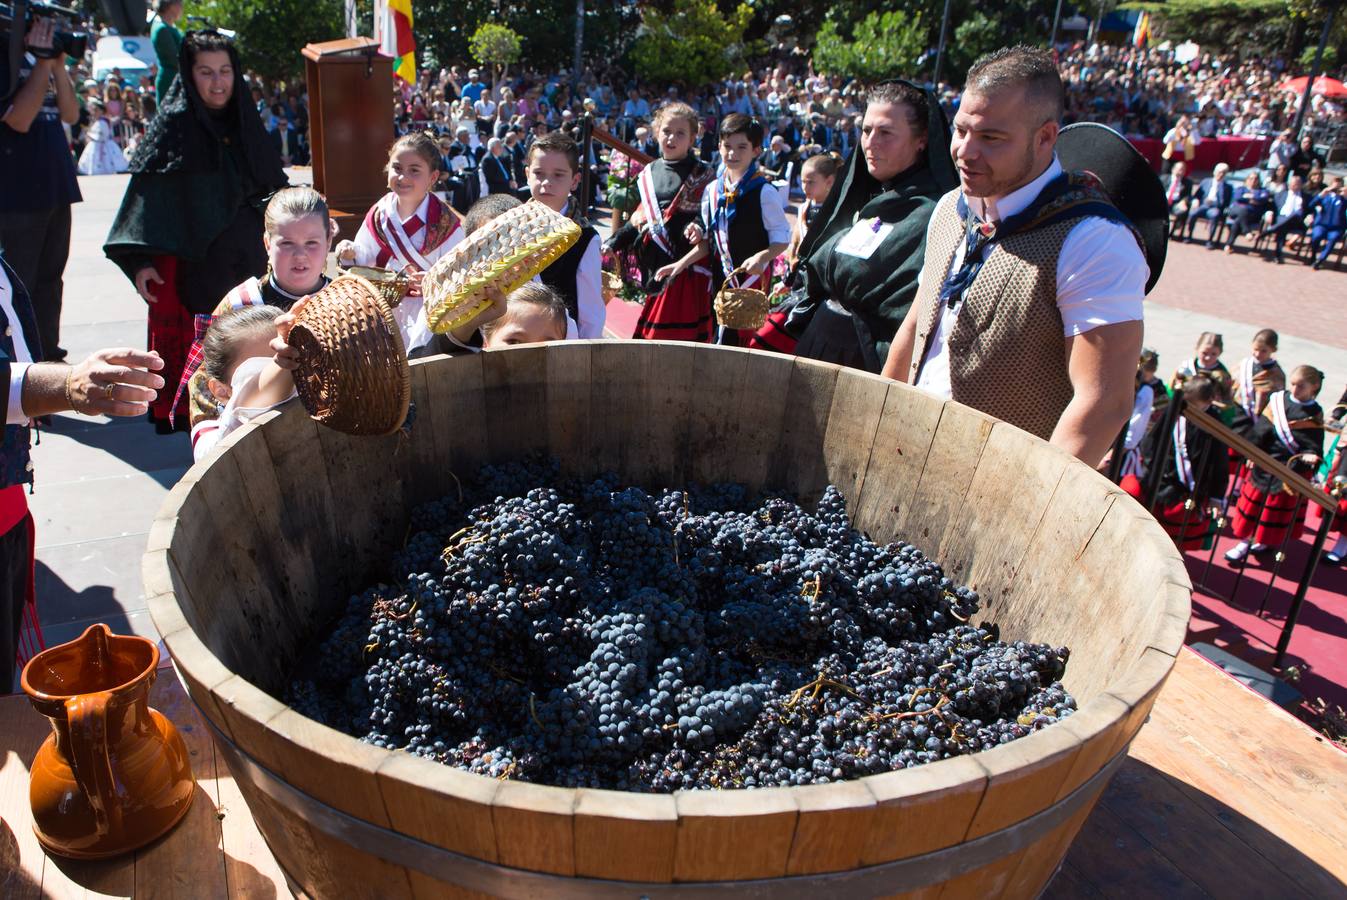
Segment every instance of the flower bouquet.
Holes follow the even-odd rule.
[[[642,164],[619,152],[614,152],[611,156],[607,181],[607,191],[606,198],[611,209],[618,212],[629,213],[635,210],[639,204],[639,194],[637,186],[637,177],[643,168]]]

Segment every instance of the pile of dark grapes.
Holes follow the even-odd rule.
[[[910,544],[879,545],[849,526],[844,497],[830,486],[812,511],[778,495],[750,496],[741,485],[724,485],[652,492],[604,477],[588,483],[561,477],[554,461],[535,459],[485,469],[460,492],[415,510],[410,538],[393,564],[397,586],[380,584],[354,597],[286,697],[298,711],[380,747],[397,748],[484,775],[565,786],[654,791],[825,783],[893,770],[1004,744],[1072,713],[1076,703],[1061,685],[1068,649],[999,640],[995,629],[970,624],[978,600]]]

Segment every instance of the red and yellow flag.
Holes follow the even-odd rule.
[[[413,25],[412,0],[375,0],[375,38],[380,42],[380,52],[394,59],[394,74],[410,85],[416,83],[416,63]]]
[[[1134,31],[1133,40],[1134,47],[1138,49],[1142,49],[1148,46],[1151,35],[1151,17],[1149,12],[1142,11],[1136,23]]]

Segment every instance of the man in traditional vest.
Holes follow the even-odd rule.
[[[1132,410],[1137,359],[1142,346],[1143,302],[1149,271],[1139,235],[1090,175],[1064,172],[1055,152],[1065,92],[1050,54],[1037,48],[1013,47],[984,56],[969,70],[964,95],[954,120],[951,151],[962,185],[942,198],[929,224],[917,297],[895,338],[882,374],[966,404],[1042,437],[1091,465],[1099,464]]]

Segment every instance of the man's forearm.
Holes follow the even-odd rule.
[[[8,110],[0,120],[16,132],[27,133],[40,110],[49,85],[52,61],[39,60],[29,77],[18,90]]]
[[[881,372],[882,376],[906,383],[908,379],[915,342],[916,319],[913,313],[915,303],[895,334]]]
[[[58,105],[61,121],[68,125],[72,125],[79,121],[79,106],[72,81],[67,69],[58,63],[53,68],[52,75],[55,85]]]
[[[22,390],[22,405],[24,413],[30,417],[38,417],[70,410],[71,405],[67,397],[67,380],[71,370],[69,366],[49,363],[41,363],[30,366],[27,370]]]
[[[1092,467],[1097,466],[1112,446],[1128,417],[1130,406],[1122,407],[1093,398],[1077,397],[1071,401],[1063,412],[1049,442],[1071,454]]]

